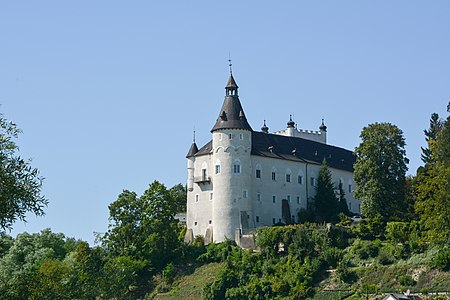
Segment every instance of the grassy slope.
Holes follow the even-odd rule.
[[[158,294],[154,299],[184,299],[182,300],[194,299],[196,300],[201,299],[201,293],[202,289],[207,283],[212,281],[220,270],[221,264],[217,263],[210,263],[199,267],[191,274],[182,277],[173,284],[173,288],[170,292],[162,294]]]

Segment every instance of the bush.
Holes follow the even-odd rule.
[[[446,248],[439,251],[438,251],[432,260],[432,267],[441,270],[446,271],[450,269],[450,249]]]
[[[233,253],[233,251],[237,251],[239,250],[235,242],[230,240],[227,240],[219,244],[213,243],[209,244],[206,248],[206,253],[203,254],[198,257],[199,262],[221,262],[225,261],[228,257],[229,255]]]
[[[393,243],[393,244],[402,243],[406,243],[409,239],[410,232],[410,228],[409,223],[405,222],[388,222],[386,225],[385,233],[386,239]]]
[[[403,275],[399,276],[398,280],[401,285],[405,287],[410,287],[415,285],[416,283],[413,278],[409,275]]]
[[[336,268],[339,262],[342,260],[343,256],[343,250],[339,249],[335,247],[329,247],[331,248],[327,248],[322,254],[322,259],[327,263],[329,267],[334,268]]]
[[[356,281],[357,280],[357,276],[355,272],[350,269],[350,265],[348,261],[344,260],[337,264],[336,273],[338,277],[342,282],[347,283],[352,283]]]

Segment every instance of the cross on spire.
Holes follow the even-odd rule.
[[[229,52],[229,57],[228,61],[229,61],[230,75],[232,75],[232,64],[231,55]]]

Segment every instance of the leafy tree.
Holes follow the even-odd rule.
[[[127,276],[127,280],[134,279],[126,285],[137,285],[137,290],[144,285],[148,285],[146,281],[150,280],[151,276],[159,272],[170,262],[175,258],[181,245],[180,233],[181,229],[174,217],[179,207],[173,197],[174,193],[167,190],[165,186],[155,180],[140,198],[135,193],[125,190],[119,195],[118,199],[109,206],[110,214],[110,222],[108,231],[103,238],[103,242],[108,252],[108,270],[114,270],[117,266],[121,266],[128,262],[130,267],[125,270],[126,274],[136,274],[140,276]],[[120,279],[115,281],[121,283]]]
[[[39,233],[35,234],[21,233],[14,239],[8,249],[0,258],[0,299],[27,299],[36,295],[41,295],[43,291],[54,292],[61,291],[62,286],[58,280],[66,273],[65,267],[55,261],[62,261],[67,255],[71,248],[65,245],[67,239],[60,233],[52,233],[49,228]],[[11,243],[11,238],[5,235],[1,237],[1,243]],[[42,287],[39,283],[47,285]],[[53,281],[48,280],[53,276]],[[70,244],[74,245],[71,239]],[[63,269],[58,270],[59,266]],[[45,266],[43,262],[47,262]]]
[[[0,113],[0,230],[11,229],[13,224],[17,220],[26,221],[26,215],[28,211],[38,216],[45,214],[43,210],[49,201],[41,195],[42,179],[39,175],[38,169],[31,167],[30,160],[25,160],[16,154],[19,150],[15,140],[21,131],[14,123],[7,121]]]
[[[318,181],[316,187],[316,194],[314,200],[316,211],[317,216],[321,221],[325,221],[329,222],[338,220],[339,208],[339,203],[335,193],[333,184],[332,180],[332,176],[325,159],[324,158],[321,168],[319,172]]]
[[[186,212],[187,206],[187,190],[185,186],[181,184],[176,184],[178,185],[175,185],[169,190],[171,197],[176,204],[176,211],[179,212]]]
[[[361,207],[361,213],[367,217],[371,217],[380,214],[384,220],[390,219],[392,215],[401,210],[404,202],[405,190],[405,176],[407,169],[408,158],[406,157],[405,142],[402,131],[395,125],[388,123],[375,123],[363,128],[360,136],[362,140],[359,146],[355,148],[356,159],[354,176],[357,187],[355,191],[355,196],[362,200]]]

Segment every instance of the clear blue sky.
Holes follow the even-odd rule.
[[[228,56],[230,51],[233,61],[233,72],[240,88],[240,97],[250,123],[258,131],[265,118],[271,131],[284,129],[291,113],[300,128],[317,129],[323,117],[328,128],[328,143],[353,150],[359,143],[359,135],[363,127],[372,122],[391,122],[403,130],[407,144],[407,154],[411,161],[409,173],[414,174],[420,163],[420,146],[424,146],[423,130],[427,128],[430,115],[435,112],[446,118],[446,106],[450,98],[450,1],[46,1],[0,1],[0,110],[7,118],[16,122],[23,131],[18,141],[22,157],[30,157],[45,179],[43,192],[50,201],[45,217],[28,216],[28,224],[16,223],[12,235],[23,231],[36,232],[46,228],[92,242],[94,238],[93,232],[105,232],[108,222],[108,206],[124,188],[141,194],[155,178],[170,187],[186,180],[186,154],[192,140],[192,132],[195,125],[199,147],[209,141],[211,129],[218,115],[224,96],[224,88],[228,75]]]

